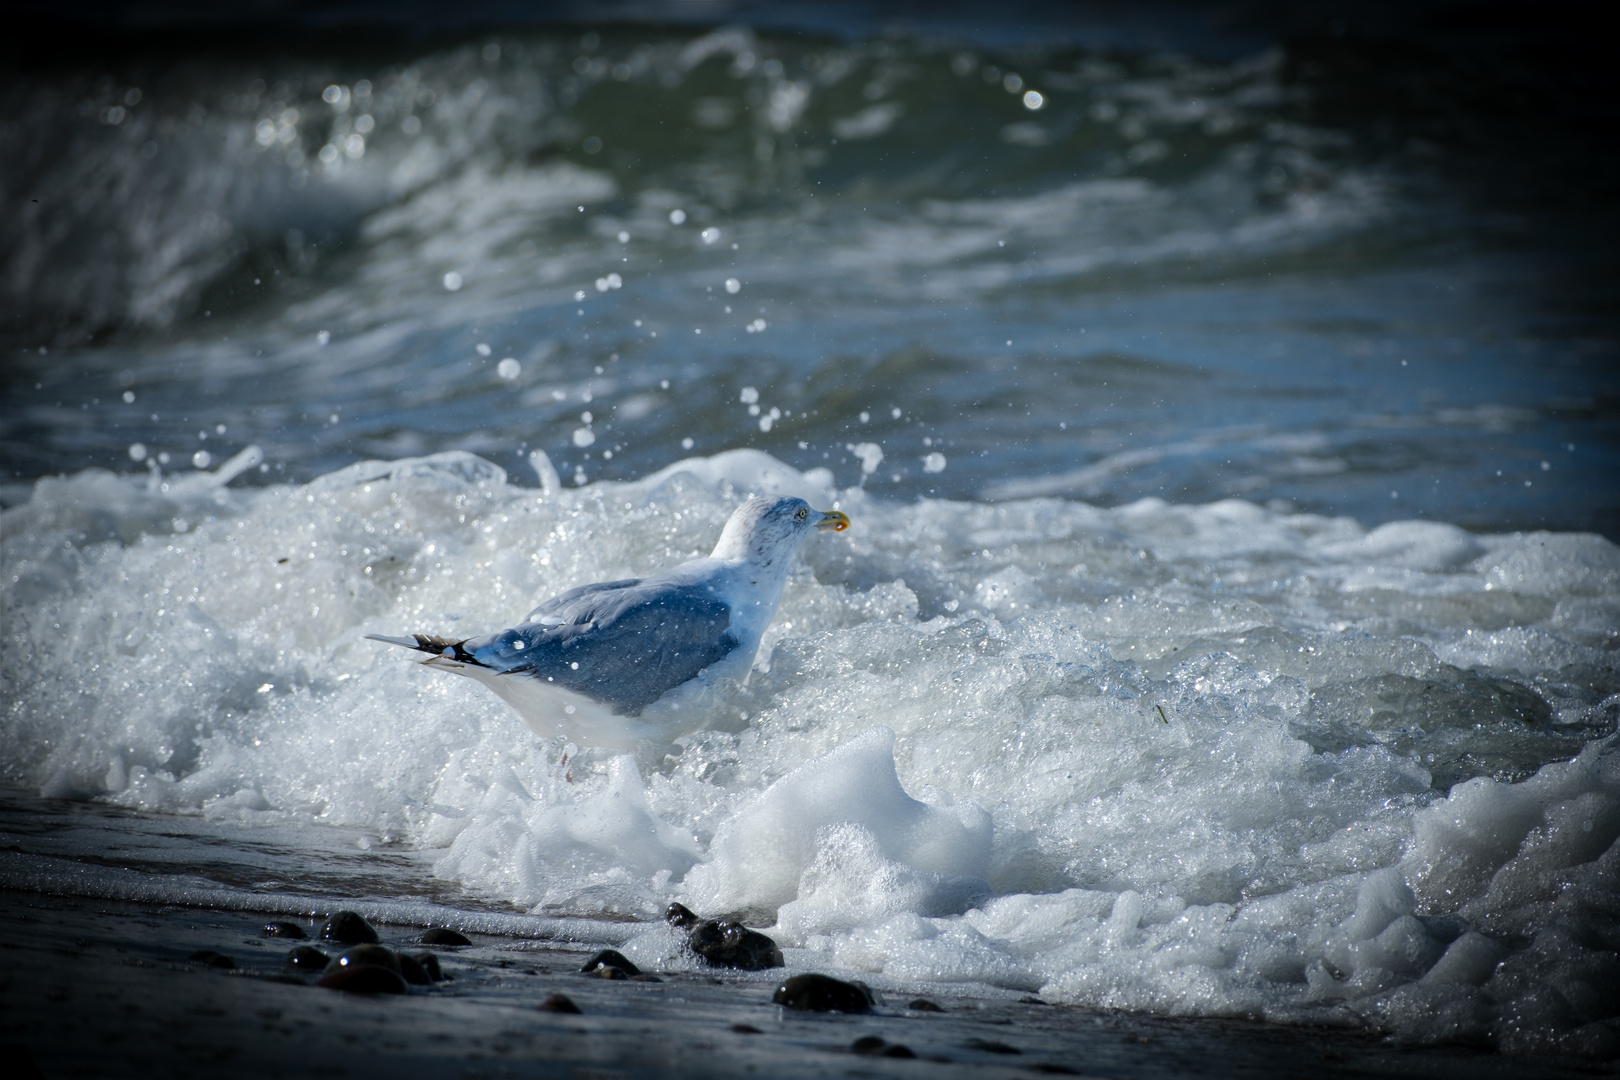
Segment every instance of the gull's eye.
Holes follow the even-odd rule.
[[[807,509],[803,508],[800,508],[795,515],[798,520],[805,520],[807,517]]]

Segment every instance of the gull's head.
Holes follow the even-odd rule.
[[[717,558],[750,560],[764,566],[785,562],[813,530],[841,531],[849,527],[849,517],[836,510],[819,512],[802,499],[755,496],[744,502],[731,516],[713,553]]]

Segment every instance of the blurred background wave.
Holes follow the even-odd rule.
[[[1592,13],[1580,5],[1174,5],[689,3],[388,5],[349,3],[23,5],[0,74],[0,503],[25,500],[35,477],[94,466],[126,471],[209,468],[251,442],[267,451],[259,481],[309,478],[356,459],[469,448],[513,470],[543,448],[571,483],[641,475],[685,455],[749,445],[892,497],[1253,500],[1379,521],[1423,516],[1481,529],[1589,529],[1620,537],[1614,114]]]

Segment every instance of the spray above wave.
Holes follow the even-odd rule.
[[[1485,1040],[1509,1048],[1612,1054],[1613,877],[1620,833],[1619,676],[1613,647],[1620,549],[1580,534],[1475,535],[1416,521],[1366,531],[1350,520],[1275,513],[1238,500],[1184,507],[1148,499],[1113,511],[1054,501],[889,505],[748,451],[682,462],[640,482],[537,491],[511,485],[499,468],[466,454],[355,466],[303,486],[151,492],[101,473],[46,483],[4,519],[7,708],[1,747],[8,781],[149,810],[295,825],[328,822],[438,851],[435,873],[475,893],[549,915],[653,918],[669,898],[772,920],[792,962],[842,965],[894,980],[965,980],[1028,988],[1054,999],[1177,1012],[1367,1023],[1419,1040]],[[790,579],[752,678],[672,753],[613,754],[534,739],[503,706],[377,656],[363,634],[407,621],[479,624],[568,583],[683,559],[710,546],[716,518],[748,490],[841,501],[863,520],[847,548],[815,547]],[[152,530],[158,498],[186,499],[187,531]],[[663,929],[626,941],[627,953],[677,963]]]

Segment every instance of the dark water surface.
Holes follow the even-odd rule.
[[[1614,150],[1600,132],[1611,117],[1581,26],[1559,17],[1533,28],[1484,7],[1438,5],[1401,15],[1370,5],[1336,18],[1262,7],[1235,14],[1169,6],[1129,14],[1015,5],[993,21],[977,10],[788,6],[618,7],[593,23],[567,8],[549,25],[499,9],[312,12],[293,6],[232,25],[160,5],[99,10],[22,35],[0,86],[0,380],[0,455],[6,504],[25,499],[35,477],[94,466],[124,471],[212,467],[250,443],[267,454],[260,479],[307,479],[357,459],[468,448],[524,476],[527,451],[542,448],[574,482],[640,476],[685,455],[755,446],[803,469],[820,463],[888,498],[1070,496],[1110,505],[1150,495],[1197,503],[1234,495],[1377,522],[1420,517],[1491,531],[1539,527],[1620,535],[1620,376],[1616,376]]]

